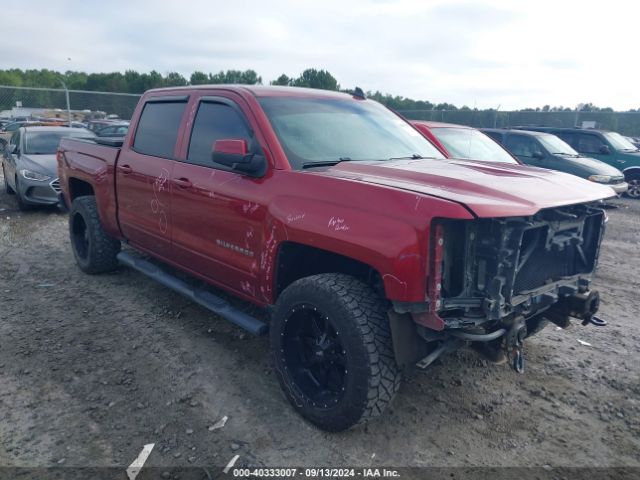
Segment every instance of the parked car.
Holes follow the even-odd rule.
[[[6,124],[0,128],[0,140],[4,140],[3,144],[6,144],[14,133],[16,131],[22,126],[29,122],[23,121],[13,121]]]
[[[120,124],[108,126],[96,131],[95,132],[96,136],[101,137],[124,137],[128,131],[129,125],[128,123],[124,124]]]
[[[637,148],[640,149],[640,137],[633,137],[625,136],[627,137],[623,137],[627,140]]]
[[[577,128],[535,127],[526,128],[530,130],[541,131],[556,135],[580,153],[599,160],[613,166],[622,171],[629,186],[626,194],[632,198],[640,199],[640,150],[621,135],[615,132],[601,130]]]
[[[2,158],[2,166],[5,188],[8,193],[15,194],[19,208],[25,210],[32,206],[39,205],[52,205],[58,203],[58,195],[60,191],[57,173],[56,152],[61,139],[65,137],[71,137],[87,139],[95,136],[87,130],[62,127],[22,126],[14,133],[4,151]]]
[[[152,90],[141,96],[125,140],[101,139],[91,142],[62,139],[58,156],[60,184],[69,212],[70,245],[80,270],[92,274],[115,270],[120,263],[129,266],[255,334],[270,333],[276,375],[293,408],[316,426],[336,432],[382,413],[398,389],[403,368],[426,367],[443,353],[473,342],[484,345],[494,359],[510,357],[514,369],[523,372],[522,340],[542,329],[547,320],[567,328],[570,314],[593,324],[599,294],[587,286],[597,261],[605,219],[600,200],[614,196],[612,189],[569,175],[510,163],[485,165],[446,158],[410,124],[383,106],[360,95],[290,87],[202,86]],[[161,266],[162,261],[267,310],[269,324],[203,288],[175,276]],[[146,260],[132,250],[146,252]],[[131,248],[121,251],[123,240]]]
[[[480,129],[507,149],[522,162],[528,165],[565,172],[584,178],[593,182],[609,186],[618,194],[626,193],[628,187],[623,173],[614,167],[598,160],[580,155],[573,148],[556,136],[548,133],[522,130],[500,129]]]
[[[95,132],[109,126],[116,125],[128,124],[129,122],[117,119],[101,119],[99,120],[92,120],[87,123],[87,128],[92,131]]]
[[[480,131],[472,127],[446,123],[426,121],[410,121],[414,126],[427,138],[448,158],[462,159],[503,163],[521,163],[510,154],[504,147]]]
[[[0,129],[0,151],[3,151],[16,131],[23,127],[56,127],[61,126],[59,122],[55,121],[26,120],[22,120],[13,122]]]

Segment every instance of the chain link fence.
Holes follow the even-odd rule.
[[[624,135],[640,137],[640,112],[605,112],[547,111],[502,111],[488,110],[484,111],[468,110],[400,110],[399,113],[412,120],[425,120],[467,125],[479,128],[503,128],[517,126],[539,126],[568,127],[581,126],[616,131]]]
[[[640,112],[630,112],[516,111],[475,110],[400,110],[399,113],[410,119],[436,121],[467,125],[480,128],[523,126],[529,125],[563,127],[586,126],[615,131],[625,135],[640,137]],[[67,120],[66,89],[5,86],[0,86],[0,117],[55,117]],[[109,115],[116,115],[122,119],[130,119],[140,96],[135,94],[72,90],[68,90],[70,108],[72,119],[76,121],[84,121]]]
[[[63,89],[7,86],[0,86],[0,117],[59,118],[67,120],[68,116],[67,106],[71,112],[72,121],[84,121],[96,118],[102,118],[108,115],[116,115],[122,119],[130,119],[140,96],[136,94],[102,92],[75,90],[68,90],[69,105],[67,105],[67,91]]]

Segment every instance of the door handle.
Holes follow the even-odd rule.
[[[622,164],[626,163],[626,161],[625,160],[617,159],[616,162]]]
[[[179,188],[186,189],[187,189],[192,187],[192,183],[188,179],[183,177],[183,178],[174,179],[174,184],[176,184]]]
[[[128,165],[120,165],[117,167],[119,171],[120,171],[125,175],[131,174],[133,171],[133,169]]]

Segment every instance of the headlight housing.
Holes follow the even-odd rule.
[[[19,171],[20,173],[25,179],[39,181],[45,182],[43,181],[51,180],[52,177],[36,172],[30,170],[24,169]]]
[[[598,183],[610,183],[612,179],[612,176],[606,175],[592,175],[588,177],[588,180]]]

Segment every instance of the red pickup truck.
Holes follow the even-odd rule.
[[[407,121],[364,96],[288,87],[200,86],[148,91],[141,97],[124,140],[62,140],[57,158],[63,199],[70,209],[70,240],[80,269],[91,274],[113,270],[123,264],[136,269],[255,334],[265,333],[268,325],[222,299],[214,290],[194,287],[191,276],[266,309],[276,372],[288,400],[305,418],[324,429],[337,432],[383,412],[397,390],[403,370],[427,366],[441,354],[463,346],[473,346],[496,361],[510,360],[516,370],[523,371],[522,341],[551,321],[566,328],[570,317],[597,324],[598,293],[589,289],[590,277],[596,266],[605,220],[600,200],[613,195],[611,190],[569,175],[512,164],[448,160]],[[176,275],[161,266],[165,263],[190,275]]]

